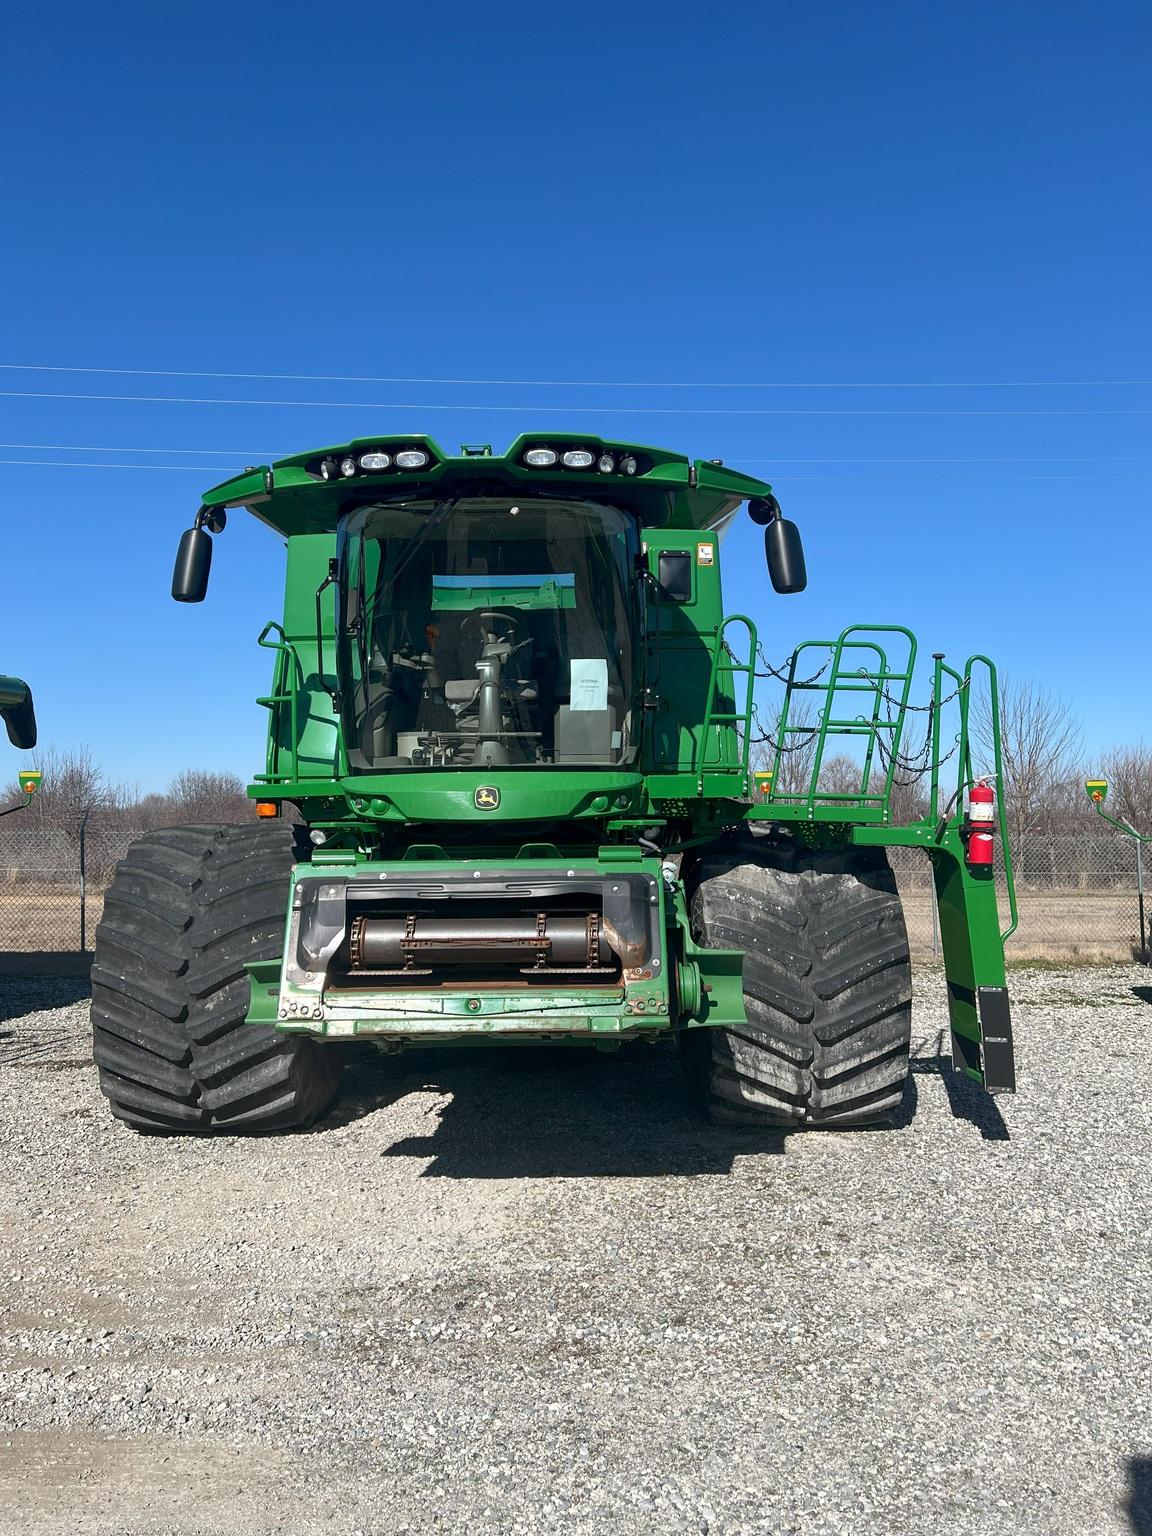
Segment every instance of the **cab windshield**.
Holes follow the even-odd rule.
[[[634,519],[616,508],[590,503],[505,496],[407,503],[364,508],[348,516],[341,535],[341,685],[350,767],[362,770],[503,766],[614,767],[633,761],[637,746],[633,652],[637,532]]]

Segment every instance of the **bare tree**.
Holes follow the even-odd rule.
[[[1004,782],[998,789],[1003,796],[1013,859],[1023,868],[1027,839],[1066,798],[1064,788],[1074,777],[1082,731],[1064,700],[1028,679],[1017,681],[1004,675],[1000,688],[1001,740]],[[973,714],[973,755],[976,772],[991,771],[993,763],[993,733],[990,706],[984,702]]]
[[[811,700],[804,697],[793,698],[787,725],[800,728],[797,732],[789,730],[783,740],[779,771],[773,785],[774,794],[788,796],[806,793],[810,785],[817,747],[818,717]],[[778,709],[766,734],[768,738],[754,748],[752,760],[755,769],[764,770],[775,767],[778,741],[782,740],[780,732],[782,711]]]
[[[929,795],[925,786],[927,782],[926,774],[919,774],[913,769],[903,770],[898,764],[894,771],[890,793],[890,807],[892,824],[903,826],[922,819],[929,813]],[[869,782],[869,794],[879,796],[883,794],[886,781],[886,773],[874,771]]]
[[[1105,753],[1100,766],[1100,775],[1110,782],[1109,797],[1105,807],[1110,813],[1125,819],[1139,832],[1152,833],[1152,748],[1141,741],[1132,746],[1116,747]]]
[[[187,769],[177,774],[170,783],[167,799],[170,823],[226,823],[252,820],[252,804],[246,796],[244,782],[234,773]]]
[[[822,761],[819,779],[819,791],[821,795],[858,796],[862,793],[863,765],[846,753],[838,753]]]
[[[42,775],[41,785],[29,809],[37,825],[57,827],[74,833],[88,817],[113,809],[119,802],[119,792],[108,780],[103,769],[87,746],[63,748],[51,745],[36,752],[32,761]],[[17,786],[12,786],[7,795],[8,804],[19,803],[25,798]]]
[[[1094,762],[1088,767],[1081,766],[1053,785],[1045,798],[1045,804],[1036,830],[1053,837],[1095,835],[1108,830],[1096,820],[1092,806],[1085,793],[1085,780],[1094,776],[1099,770],[1099,764]]]

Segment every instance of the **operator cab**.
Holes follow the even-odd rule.
[[[639,741],[633,636],[638,627],[636,573],[639,545],[636,518],[613,506],[596,502],[513,493],[366,505],[346,515],[340,528],[340,658],[341,692],[350,767],[364,771],[456,767],[615,767],[634,761]]]

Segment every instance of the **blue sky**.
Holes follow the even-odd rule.
[[[279,609],[282,554],[271,533],[237,516],[218,545],[211,597],[201,609],[173,605],[167,594],[173,549],[202,489],[247,463],[373,431],[426,431],[449,446],[567,425],[720,458],[770,479],[807,538],[810,591],[774,599],[764,577],[757,532],[744,522],[727,539],[727,604],[758,616],[770,657],[859,619],[911,624],[926,650],[983,651],[1064,696],[1094,747],[1147,734],[1149,491],[1152,481],[1152,382],[1150,346],[1149,77],[1152,25],[1146,5],[1016,4],[629,4],[221,5],[197,5],[21,8],[4,21],[10,69],[0,104],[6,237],[0,245],[1,362],[0,427],[0,481],[7,585],[0,666],[34,681],[45,741],[89,744],[114,776],[158,788],[182,766],[260,769],[267,666],[254,636]],[[377,383],[34,371],[29,366],[374,377]],[[164,397],[268,404],[45,398],[45,394]],[[520,380],[524,383],[416,383],[415,379]]]

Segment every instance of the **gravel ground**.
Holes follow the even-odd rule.
[[[0,1530],[25,1533],[428,1532],[918,1533],[1107,1536],[1152,1532],[1152,1303],[1149,1264],[1152,976],[1135,967],[1016,972],[1014,979],[1022,1093],[994,1106],[942,1068],[940,975],[921,971],[908,1113],[889,1131],[769,1137],[708,1128],[685,1111],[671,1054],[614,1059],[532,1051],[364,1056],[336,1112],[314,1132],[280,1139],[191,1141],[138,1138],[106,1116],[90,1064],[83,982],[0,981],[0,1319]]]

